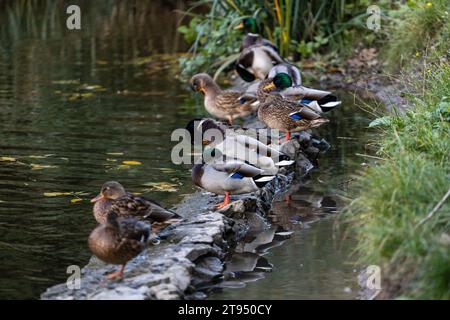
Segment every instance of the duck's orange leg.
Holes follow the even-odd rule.
[[[125,264],[123,264],[120,269],[119,271],[108,274],[106,277],[108,280],[112,280],[114,279],[121,278],[123,275],[125,267]]]
[[[228,192],[227,191],[223,202],[217,205],[216,204],[216,208],[221,209],[227,206],[230,202],[230,193]]]
[[[230,115],[226,118],[228,118],[229,125],[232,126],[233,122],[233,119],[231,115]]]
[[[291,140],[291,132],[289,131],[287,131],[285,137],[285,142],[287,142]]]

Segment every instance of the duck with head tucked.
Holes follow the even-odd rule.
[[[270,128],[286,132],[286,141],[290,140],[291,136],[291,132],[304,130],[317,127],[329,121],[316,111],[304,104],[283,97],[280,93],[281,88],[291,83],[289,75],[285,73],[279,73],[275,77],[261,81],[257,93],[260,104],[258,112],[258,118]]]
[[[210,159],[219,159],[221,156],[221,152],[213,148],[205,151],[201,164],[196,164],[192,169],[192,179],[195,185],[207,191],[220,195],[225,195],[224,202],[215,206],[220,209],[226,207],[230,202],[230,195],[237,195],[255,192],[272,180],[275,176],[263,176],[264,170],[238,160],[224,161],[211,161],[205,162],[205,154],[208,153],[207,157]]]
[[[122,277],[126,263],[135,257],[145,249],[149,243],[157,243],[156,239],[151,237],[151,226],[134,218],[120,218],[116,212],[111,212],[106,218],[105,223],[101,224],[92,231],[88,239],[88,245],[90,249],[98,258],[107,263],[121,265],[120,271],[108,274],[106,279],[114,279]]]
[[[204,105],[206,110],[215,117],[221,120],[227,120],[231,125],[234,119],[244,117],[249,115],[256,111],[258,106],[256,97],[246,97],[242,92],[231,90],[222,90],[208,74],[204,73],[200,73],[191,77],[190,84],[193,91],[202,93],[204,96]]]
[[[115,181],[111,181],[104,183],[98,196],[97,196],[90,201],[94,204],[93,210],[94,216],[98,223],[103,224],[107,222],[107,216],[113,212],[120,217],[132,217],[152,223],[156,222],[157,223],[169,224],[178,221],[181,217],[176,213],[164,208],[158,203],[145,197],[133,195],[132,193],[127,192],[121,184]]]
[[[257,167],[263,170],[263,175],[273,175],[277,174],[280,167],[292,165],[294,161],[290,159],[287,155],[250,136],[238,133],[230,129],[226,130],[222,124],[218,123],[212,119],[205,118],[191,120],[186,127],[191,137],[191,144],[195,145],[195,137],[198,137],[200,143],[208,149],[214,148],[219,151],[228,159],[244,161],[249,164]],[[258,137],[267,143],[269,137]]]

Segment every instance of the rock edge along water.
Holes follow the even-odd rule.
[[[310,160],[317,151],[311,144],[311,136],[303,131],[300,135],[301,146],[297,140],[292,140],[282,146],[282,151],[296,158],[296,163],[288,168],[282,168],[276,178],[255,194],[236,197],[237,201],[220,211],[214,211],[213,204],[217,202],[216,196],[199,191],[186,197],[174,210],[186,217],[183,221],[164,230],[161,234],[163,240],[160,245],[148,249],[127,264],[125,277],[117,281],[105,281],[104,274],[113,270],[116,266],[105,264],[94,257],[82,270],[80,289],[69,289],[66,283],[61,284],[48,288],[40,297],[45,300],[64,299],[88,299],[93,300],[102,299],[131,299],[135,300],[156,299],[170,300],[175,299],[200,299],[205,298],[208,285],[220,282],[223,278],[224,262],[227,256],[244,236],[249,227],[248,220],[256,215],[263,217],[267,215],[275,194],[287,191],[295,173],[298,177],[304,175],[314,166]]]

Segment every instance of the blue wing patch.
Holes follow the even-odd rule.
[[[313,100],[306,99],[302,99],[301,98],[300,103],[304,104],[308,104],[312,102]]]
[[[299,115],[301,114],[296,113],[292,113],[291,115],[290,113],[290,118],[296,121],[300,120],[303,118]]]
[[[245,177],[239,173],[235,172],[237,173],[233,173],[230,177],[233,179],[239,179],[237,180],[242,179]]]

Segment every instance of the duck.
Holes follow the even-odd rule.
[[[291,131],[300,131],[318,127],[330,121],[308,106],[293,100],[283,97],[280,93],[280,82],[286,81],[288,75],[283,73],[277,75],[273,78],[262,80],[259,86],[257,95],[260,102],[258,113],[258,118],[270,128],[286,132],[285,141],[291,140]]]
[[[285,98],[296,101],[301,104],[306,105],[316,112],[321,114],[332,110],[341,104],[337,97],[328,91],[320,90],[307,87],[302,85],[301,74],[300,69],[295,65],[288,63],[284,63],[274,67],[270,70],[267,78],[272,79],[278,78],[274,82],[275,85],[280,94]],[[247,96],[251,95],[251,93],[247,92]]]
[[[247,17],[242,19],[240,23],[234,28],[238,30],[240,29],[247,33],[243,40],[239,52],[240,52],[252,46],[257,45],[262,45],[266,46],[271,47],[277,52],[279,51],[277,46],[269,40],[263,37],[259,33],[259,29],[257,21],[254,17]]]
[[[100,224],[106,224],[109,214],[114,212],[121,217],[133,217],[150,223],[161,224],[170,224],[179,221],[180,215],[170,210],[166,209],[158,203],[145,197],[133,195],[132,193],[127,192],[123,186],[119,182],[113,181],[108,181],[103,184],[100,193],[90,201],[94,203],[93,212],[96,221]]]
[[[257,79],[261,80],[265,79],[272,67],[285,62],[284,58],[271,46],[263,45],[253,45],[242,50],[237,59],[235,65],[235,70],[244,81],[248,82],[252,82]]]
[[[213,148],[217,150],[228,159],[236,159],[257,167],[263,170],[263,175],[273,175],[277,174],[280,167],[292,165],[295,161],[291,160],[290,157],[274,148],[270,147],[266,144],[269,139],[269,137],[258,137],[266,142],[264,143],[257,139],[250,136],[238,133],[231,129],[227,129],[221,124],[209,118],[191,120],[186,127],[191,139],[191,144],[195,146],[195,137],[199,138],[198,143],[202,143],[205,148]]]
[[[106,216],[105,223],[98,225],[90,234],[88,240],[88,246],[94,255],[104,262],[117,265],[121,265],[119,271],[108,274],[106,278],[111,280],[123,277],[126,263],[141,253],[150,243],[157,244],[156,238],[151,238],[151,227],[147,224],[135,218],[130,217],[126,218],[121,218],[117,212],[112,212]]]
[[[190,81],[191,88],[195,92],[199,92],[204,95],[204,105],[206,110],[213,116],[221,120],[227,120],[231,126],[234,119],[244,117],[254,113],[257,109],[257,98],[252,96],[246,97],[242,92],[234,90],[222,90],[212,78],[207,73],[200,73],[193,76]]]
[[[204,152],[208,155],[207,160],[216,159],[211,161],[205,161],[205,158],[202,158],[202,163],[195,164],[192,169],[192,180],[195,185],[207,191],[220,195],[225,195],[223,202],[214,206],[220,210],[230,204],[230,195],[235,195],[251,193],[257,191],[272,180],[275,176],[263,176],[263,170],[239,160],[221,161],[216,160],[220,151],[213,148]]]

